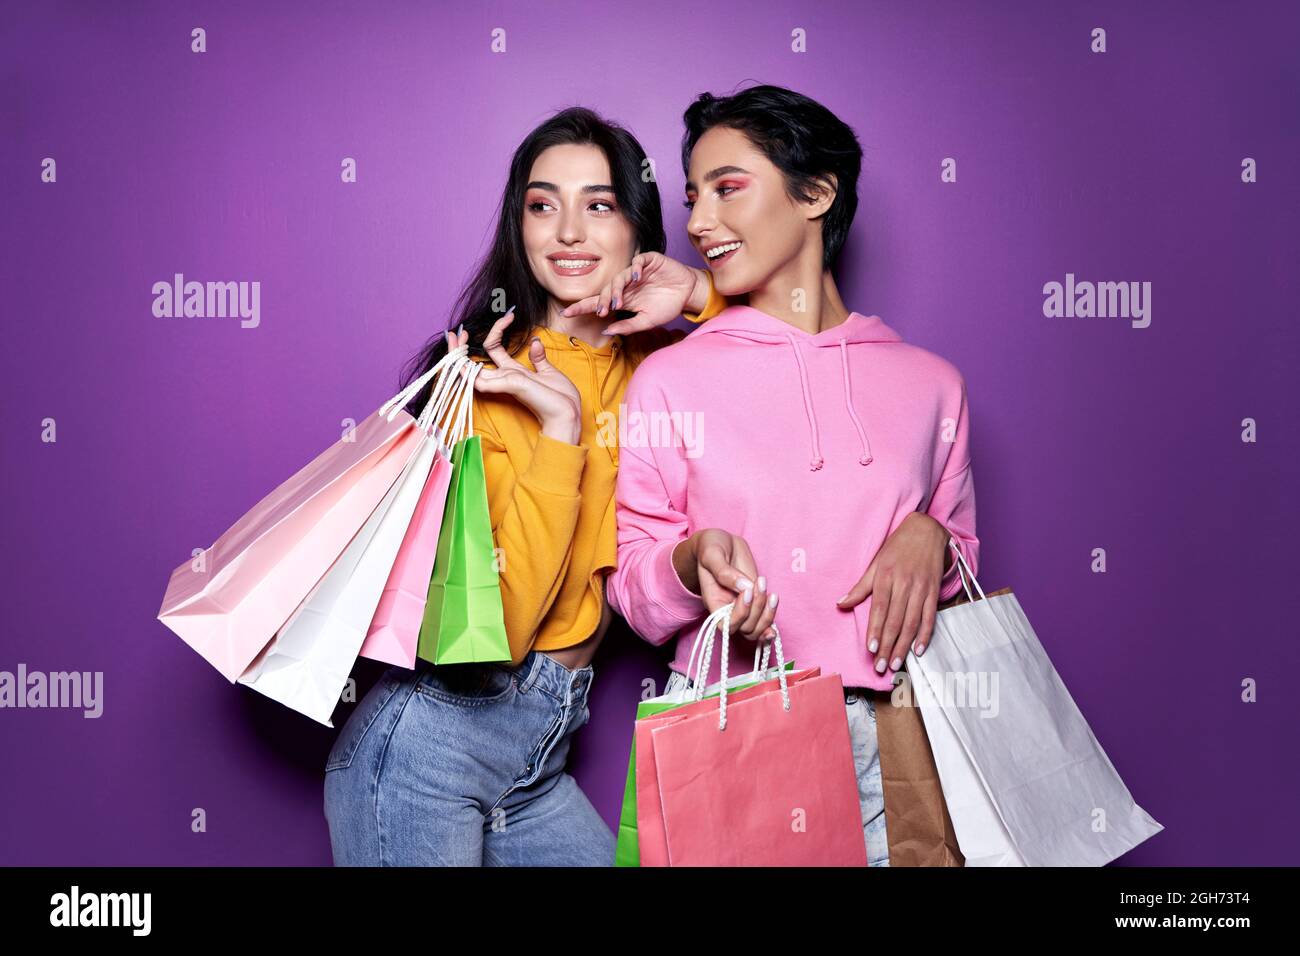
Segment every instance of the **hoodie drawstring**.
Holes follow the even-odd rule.
[[[845,338],[840,338],[839,343],[842,362],[843,380],[846,407],[856,429],[862,445],[862,454],[859,459],[859,463],[865,466],[870,464],[873,459],[871,453],[869,443],[864,429],[854,409],[851,398],[852,393],[849,367],[847,359],[847,347]]]
[[[820,452],[819,437],[816,419],[806,367],[800,350],[794,336],[787,333],[785,337],[793,352],[798,368],[805,409],[809,426],[812,455],[810,462],[810,470],[815,471],[823,467],[824,459]],[[847,358],[847,343],[842,337],[839,341],[841,355],[842,379],[846,408],[859,437],[862,447],[862,453],[858,460],[862,466],[872,464],[873,458],[865,430],[853,407],[851,383]]]
[[[810,462],[810,470],[815,471],[820,469],[823,465],[824,461],[820,453],[818,434],[806,369],[802,356],[793,335],[787,333],[785,337],[790,345],[798,367],[806,414],[808,419],[812,446],[812,458]]]

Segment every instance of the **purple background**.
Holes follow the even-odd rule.
[[[701,4],[394,4],[174,3],[8,5],[3,32],[4,403],[4,609],[0,669],[105,671],[104,717],[86,721],[77,710],[0,710],[0,862],[31,864],[328,864],[330,856],[322,805],[323,762],[335,733],[222,678],[155,618],[170,571],[336,438],[345,416],[360,420],[395,391],[399,366],[444,320],[450,300],[484,245],[511,151],[529,129],[556,108],[583,103],[629,125],[656,160],[673,254],[689,259],[677,156],[681,111],[698,91],[724,92],[749,79],[788,85],[822,100],[856,129],[866,151],[859,215],[841,269],[846,302],[956,363],[968,380],[985,589],[1010,585],[1135,799],[1167,828],[1122,860],[1130,864],[1297,864],[1296,665],[1296,299],[1300,59],[1291,4],[751,3],[717,10]],[[609,823],[615,822],[640,680],[665,678],[665,654],[620,631],[597,658],[591,723],[578,737],[572,769]],[[178,272],[192,279],[261,281],[262,322],[153,318],[151,285]],[[1041,286],[1070,272],[1080,279],[1152,282],[1153,323],[1043,317]],[[342,157],[358,159],[359,183],[340,183]],[[1109,53],[1088,51],[1094,26],[1107,28]],[[507,54],[489,53],[490,30],[507,28]],[[808,53],[789,52],[791,28],[808,30]],[[959,182],[940,183],[940,160],[957,158]],[[189,30],[207,29],[208,53],[191,54]],[[39,182],[44,157],[58,160],[58,184]],[[1239,181],[1245,156],[1259,161],[1259,183]],[[1090,573],[1092,548],[1107,549],[1108,573]],[[58,420],[58,444],[39,441],[44,417]],[[1258,443],[1239,440],[1244,417],[1258,420]],[[1258,681],[1258,703],[1240,702],[1242,679]],[[206,808],[208,832],[190,832],[192,808]],[[357,667],[363,693],[383,666]]]

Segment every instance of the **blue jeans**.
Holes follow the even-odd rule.
[[[374,866],[467,865],[511,866],[612,865],[616,839],[564,766],[573,734],[590,719],[586,703],[593,674],[591,666],[572,671],[545,654],[533,651],[515,669],[507,664],[431,665],[419,660],[415,671],[392,666],[353,711],[336,740],[326,764],[324,799],[335,865]]]
[[[876,694],[888,698],[889,691],[877,691],[867,688],[845,688],[845,703],[855,766],[868,862],[868,866],[889,867],[889,858],[884,799],[876,727]],[[665,694],[681,690],[692,685],[683,674],[673,671],[664,690]]]

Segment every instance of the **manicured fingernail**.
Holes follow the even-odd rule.
[[[604,316],[607,310],[606,306],[601,306],[596,313],[600,316]]]
[[[744,587],[742,591],[743,602],[747,605],[752,603],[753,588],[752,587]]]
[[[613,308],[618,309],[621,303],[621,297],[616,297],[613,302]]]
[[[741,588],[741,589],[752,588],[753,584],[747,579],[741,577],[737,579],[737,586]]]
[[[636,281],[639,280],[640,274],[638,270],[632,274],[632,281]]]
[[[602,335],[611,336],[613,335],[610,328],[602,329]]]
[[[873,638],[869,643],[869,652],[874,654],[878,650],[879,644],[878,640]]]
[[[462,334],[464,332],[464,328],[463,323],[458,327],[457,333],[458,331],[458,334]]]
[[[882,658],[877,661],[875,668],[878,673],[883,673],[886,669],[886,661]]]
[[[837,604],[841,604],[846,601],[849,595],[845,594],[836,601]]]
[[[760,575],[758,579],[757,585],[759,590],[766,590],[766,582],[765,577]]]
[[[768,605],[768,609],[775,609],[777,605],[778,600],[778,596],[774,593],[769,596]]]
[[[916,648],[915,653],[917,657],[921,656],[924,652],[927,645],[921,644]]]
[[[895,657],[891,664],[892,669],[896,671],[902,666],[902,661],[901,657]]]

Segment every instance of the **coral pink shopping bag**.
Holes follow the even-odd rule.
[[[638,837],[641,866],[866,866],[866,848],[841,678],[813,668],[786,677],[777,636],[778,677],[734,694],[723,689],[719,697],[639,720],[636,725]],[[705,627],[723,626],[723,665],[726,655],[728,605],[706,618]]]

